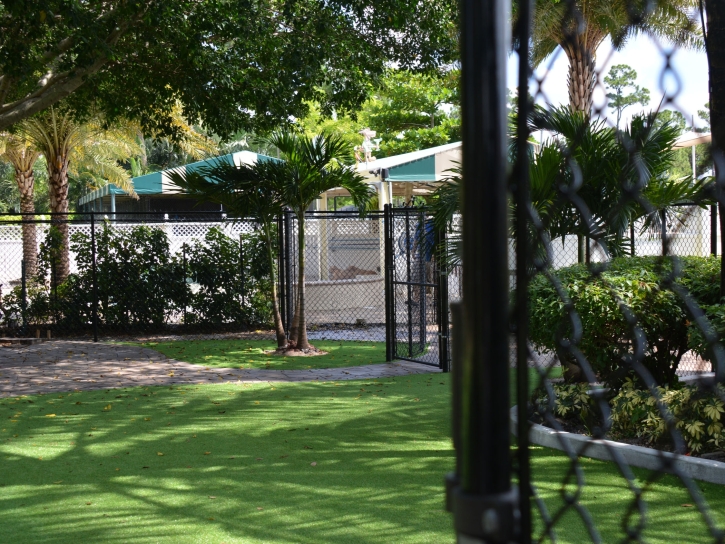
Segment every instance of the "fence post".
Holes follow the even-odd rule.
[[[710,249],[711,255],[716,256],[717,254],[718,230],[717,204],[712,204],[710,208],[710,217],[711,245]]]
[[[630,252],[631,256],[635,256],[635,233],[634,222],[630,222]]]
[[[393,280],[394,268],[393,245],[392,240],[393,236],[392,213],[390,204],[384,204],[384,260],[385,268],[384,273],[385,313],[386,359],[387,362],[392,362],[394,357],[393,343],[395,339],[393,325],[394,299],[394,287]]]
[[[21,335],[26,337],[27,333],[27,295],[26,272],[26,263],[25,259],[21,259],[21,308],[22,330]]]
[[[292,321],[292,306],[293,280],[291,272],[291,246],[290,242],[291,232],[291,210],[285,210],[285,225],[284,234],[285,242],[284,246],[285,250],[285,275],[286,285],[285,292],[286,302],[285,306],[286,312],[286,334],[289,339],[290,329]]]
[[[98,341],[98,300],[97,277],[96,245],[95,234],[95,214],[92,210],[91,215],[91,227],[92,259],[92,295],[93,299],[92,312],[93,336],[94,343]]]
[[[666,214],[666,209],[660,210],[661,232],[661,250],[662,256],[666,256],[668,250],[667,237]]]
[[[439,366],[443,372],[450,372],[450,363],[449,334],[450,330],[449,313],[448,272],[445,260],[446,252],[445,246],[446,242],[446,233],[445,229],[437,229],[434,249],[435,261],[435,265],[437,269],[437,283],[438,299],[437,318],[439,330]]]
[[[285,252],[284,235],[284,223],[283,216],[279,215],[277,219],[277,233],[278,253],[277,257],[278,265],[278,299],[280,307],[280,316],[282,320],[284,329],[288,330],[288,325],[286,322],[286,296],[285,267],[284,250]]]
[[[516,540],[518,497],[511,484],[509,388],[510,378],[509,337],[508,207],[507,203],[506,72],[510,10],[506,0],[461,0],[461,36],[462,174],[465,181],[461,201],[463,225],[463,309],[462,322],[463,344],[462,369],[461,446],[460,484],[449,490],[458,542],[475,543],[491,542],[506,543]]]
[[[188,301],[187,278],[187,270],[186,243],[182,243],[182,263],[183,271],[182,269],[183,293],[183,299],[184,303],[183,308],[183,321],[185,325],[188,325],[187,312]]]
[[[241,303],[244,307],[245,287],[245,278],[244,259],[243,236],[240,232],[239,241],[239,247],[240,269],[241,291]]]

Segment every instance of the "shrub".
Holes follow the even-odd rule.
[[[725,387],[718,385],[718,393],[700,391],[696,386],[683,386],[679,388],[657,387],[662,404],[673,417],[675,426],[681,433],[689,452],[701,453],[723,449],[725,445],[725,404],[721,399],[725,394]],[[638,389],[634,381],[626,380],[618,394],[610,400],[611,412],[611,434],[613,438],[643,438],[647,444],[664,444],[673,445],[667,426],[654,398],[647,389]],[[556,396],[554,414],[565,419],[586,421],[596,409],[593,399],[587,392],[590,387],[587,383],[586,384],[553,385],[553,389]],[[537,400],[540,413],[548,400],[545,396]]]
[[[600,380],[616,389],[632,371],[623,358],[633,351],[633,331],[620,307],[620,303],[626,305],[637,318],[637,322],[647,339],[643,363],[659,383],[668,384],[677,382],[676,371],[682,355],[688,350],[686,316],[681,300],[672,292],[661,287],[657,258],[615,258],[608,271],[594,278],[585,265],[577,265],[559,270],[556,274],[579,317],[581,324],[581,336],[576,345],[587,359]],[[557,352],[563,363],[577,364],[564,347],[575,340],[571,323],[565,313],[565,305],[552,284],[542,274],[532,280],[529,292],[531,315],[531,339],[540,349]]]
[[[219,228],[210,228],[203,240],[195,240],[185,251],[186,274],[194,289],[188,298],[188,305],[191,313],[187,313],[186,320],[190,322],[266,324],[271,322],[271,302],[268,295],[270,291],[269,274],[264,244],[260,236],[256,233],[242,235],[238,241],[227,237]]]

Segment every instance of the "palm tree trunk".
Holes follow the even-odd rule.
[[[52,222],[60,234],[61,244],[59,251],[59,258],[55,270],[55,283],[59,284],[64,282],[70,272],[69,249],[68,204],[68,154],[57,154],[54,160],[48,160],[48,165],[50,196],[50,205],[51,211],[58,215],[53,216]]]
[[[590,116],[593,105],[593,95],[596,75],[595,71],[596,63],[594,55],[595,51],[590,50],[584,42],[584,36],[578,35],[573,37],[571,41],[563,46],[569,61],[568,83],[570,107],[573,111],[581,111]]]
[[[305,313],[305,209],[302,209],[297,212],[298,218],[298,270],[298,302],[296,311],[299,315],[298,321],[296,349],[309,349],[310,347],[307,336]]]
[[[277,289],[277,278],[275,270],[274,255],[272,243],[272,239],[271,226],[269,222],[264,222],[263,227],[267,252],[268,262],[270,269],[270,275],[272,302],[272,307],[274,323],[278,349],[287,347],[287,342],[279,308]]]
[[[35,277],[37,273],[37,240],[36,227],[33,221],[35,220],[34,193],[34,173],[31,164],[29,169],[15,167],[15,178],[20,194],[20,213],[32,215],[23,215],[22,231],[23,251],[23,257],[25,264],[26,277]]]

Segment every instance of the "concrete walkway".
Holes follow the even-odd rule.
[[[98,342],[56,340],[28,346],[0,347],[0,397],[141,386],[226,383],[297,382],[332,381],[358,379],[372,379],[440,371],[435,367],[409,362],[401,362],[330,369],[290,370],[236,369],[210,368],[172,360],[155,351],[146,348]]]

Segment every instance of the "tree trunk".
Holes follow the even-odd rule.
[[[274,254],[272,244],[272,239],[271,226],[268,222],[264,222],[263,225],[268,260],[268,264],[270,268],[270,274],[273,318],[278,349],[287,347],[287,342],[279,308],[277,289],[277,276],[275,271]]]
[[[717,182],[717,193],[721,218],[721,235],[723,231],[723,220],[722,216],[725,211],[725,193],[722,188],[725,183],[725,174],[722,170],[725,159],[725,3],[721,0],[705,0],[705,8],[707,16],[707,52],[709,72],[710,113],[712,140],[712,146]],[[725,262],[721,256],[720,296],[725,296]],[[725,256],[725,237],[721,236],[721,253]]]
[[[593,104],[593,95],[596,78],[596,69],[595,51],[590,50],[585,43],[583,35],[576,35],[567,43],[563,44],[563,48],[568,58],[569,62],[568,84],[570,105],[571,110],[584,112],[587,116],[591,115]]]
[[[22,231],[23,251],[23,258],[25,262],[25,267],[26,277],[32,278],[37,275],[37,240],[36,227],[33,221],[35,220],[34,193],[34,174],[31,163],[30,168],[20,167],[15,164],[15,178],[20,194],[20,213],[32,215],[23,215]]]
[[[48,160],[48,165],[50,196],[50,210],[55,214],[52,219],[52,224],[60,234],[61,246],[58,252],[59,256],[58,261],[55,265],[54,283],[59,284],[64,282],[70,272],[69,249],[68,202],[68,154],[57,154],[54,160]]]
[[[299,313],[296,345],[297,349],[309,349],[310,347],[307,336],[305,312],[305,211],[303,208],[298,214],[298,260],[299,264],[298,279],[298,302],[296,314]]]

